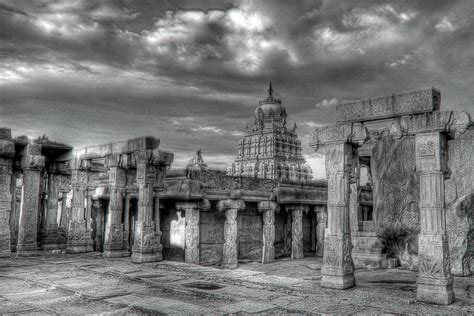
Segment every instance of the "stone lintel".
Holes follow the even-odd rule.
[[[431,88],[422,90],[402,93],[394,95],[374,98],[337,105],[336,109],[337,123],[350,122],[358,122],[378,120],[407,115],[432,112],[440,109],[441,95],[439,90],[435,88]]]
[[[74,156],[83,159],[102,158],[112,154],[118,154],[129,153],[141,150],[154,149],[158,148],[160,143],[159,139],[149,136],[145,136],[124,141],[105,144],[80,148],[74,150]]]
[[[280,204],[306,204],[311,205],[322,204],[326,204],[327,200],[327,187],[318,187],[310,189],[289,187],[279,187],[274,190],[276,194],[277,202]]]
[[[331,144],[344,143],[350,143],[356,145],[361,145],[369,139],[369,133],[367,129],[363,124],[357,123],[343,123],[345,124],[340,124],[319,128],[313,131],[310,136],[309,140],[309,144],[316,152],[323,146]]]

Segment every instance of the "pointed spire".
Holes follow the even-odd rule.
[[[268,90],[269,96],[272,96],[273,91],[272,86],[271,80],[269,83],[269,89]]]

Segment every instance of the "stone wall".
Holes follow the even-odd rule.
[[[222,262],[224,238],[224,230],[225,216],[224,212],[219,212],[214,205],[209,211],[201,212],[200,217],[200,263],[203,265],[220,265]]]
[[[450,171],[450,177],[445,181],[446,211],[446,219],[451,261],[451,270],[454,275],[469,275],[474,266],[472,258],[474,255],[474,128],[472,128],[455,140],[448,141],[448,167]]]
[[[262,227],[263,227],[261,214],[257,210],[256,203],[252,203],[248,202],[245,210],[239,212],[238,221],[239,229],[238,233],[239,247],[239,252],[238,259],[245,259],[261,261],[262,256],[262,233],[263,235]]]
[[[419,186],[415,163],[415,141],[413,136],[397,138],[388,135],[382,137],[375,143],[371,160],[371,168],[373,184],[374,208],[374,213],[377,224],[377,234],[388,251],[397,257],[401,265],[416,270],[418,263],[417,255],[418,247],[419,217]]]

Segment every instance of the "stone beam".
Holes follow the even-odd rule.
[[[153,137],[147,136],[128,140],[119,142],[110,143],[106,144],[75,149],[73,155],[78,158],[85,159],[102,158],[110,155],[117,154],[131,153],[137,151],[152,149],[158,148],[160,140]]]
[[[440,91],[434,88],[431,88],[418,91],[407,92],[389,96],[373,98],[337,105],[336,109],[337,123],[354,122],[360,122],[385,119],[407,115],[432,112],[440,109],[441,94]]]
[[[333,144],[348,143],[356,145],[361,145],[369,139],[369,133],[367,129],[363,124],[357,123],[347,123],[343,124],[340,124],[319,128],[313,131],[310,136],[309,140],[309,144],[316,152],[323,146]]]

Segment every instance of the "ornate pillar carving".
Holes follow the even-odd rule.
[[[226,218],[224,226],[224,239],[223,252],[222,267],[229,269],[233,269],[237,268],[238,262],[238,250],[237,246],[238,232],[238,222],[237,224],[238,211],[245,209],[245,202],[239,198],[241,198],[240,194],[237,196],[231,196],[237,198],[233,199],[222,200],[217,203],[217,207],[219,211],[224,211]]]
[[[326,146],[326,169],[328,180],[328,226],[325,233],[323,262],[321,286],[340,289],[344,289],[349,288],[355,285],[354,272],[354,267],[351,254],[352,245],[351,240],[349,222],[349,182],[350,170],[352,159],[352,145],[345,143],[334,143]]]
[[[120,157],[110,156],[108,157],[109,167],[109,202],[107,220],[107,225],[105,229],[104,250],[104,255],[108,257],[118,257],[129,256],[129,250],[124,250],[123,243],[124,238],[122,218],[124,205],[124,196],[126,180],[125,170],[117,166],[119,158]]]
[[[275,261],[275,249],[274,245],[275,237],[275,212],[279,210],[279,206],[276,202],[272,201],[262,201],[258,203],[258,210],[262,212],[263,226],[263,236],[262,259],[262,263],[270,263]]]
[[[67,236],[67,253],[79,253],[86,252],[88,243],[86,231],[85,208],[85,201],[87,193],[88,174],[87,169],[90,163],[86,160],[82,161],[79,159],[75,159],[71,161],[71,167],[72,175],[71,182],[72,192],[71,211]]]
[[[59,189],[60,184],[59,175],[55,174],[49,173],[48,178],[48,185],[47,202],[45,226],[44,232],[45,232],[42,246],[43,250],[52,250],[59,249],[58,223],[57,220],[58,211],[59,195],[60,194]]]
[[[316,248],[316,255],[319,256],[323,256],[324,244],[324,240],[325,230],[327,226],[327,213],[326,206],[316,206],[315,208],[317,220],[316,233],[316,241],[317,239]]]
[[[177,210],[185,210],[185,262],[195,264],[200,264],[200,253],[199,249],[200,239],[200,226],[199,222],[200,218],[200,209],[207,209],[211,206],[208,200],[203,199],[202,201],[187,201],[177,202],[176,205]]]
[[[35,144],[28,144],[25,149],[26,152],[21,161],[21,165],[23,172],[23,193],[20,213],[17,252],[20,255],[32,255],[36,254],[38,249],[37,242],[38,214],[40,206],[40,191],[42,171],[45,165],[45,157],[41,155],[41,145]]]
[[[123,233],[124,231],[123,245],[123,249],[125,249],[129,252],[130,244],[130,206],[131,196],[128,194],[126,194],[125,198],[124,219],[124,228]]]
[[[303,227],[302,225],[303,211],[307,212],[309,207],[305,205],[291,205],[287,206],[287,211],[291,212],[292,220],[292,246],[291,259],[299,259],[304,257],[303,244]]]
[[[445,136],[439,132],[418,134],[415,138],[416,144],[416,166],[420,181],[420,229],[418,254],[419,258],[419,269],[417,295],[419,301],[438,304],[451,304],[455,299],[453,288],[453,279],[450,273],[450,265],[448,241],[446,231],[444,180],[447,174]]]
[[[10,219],[12,207],[12,188],[11,184],[12,180],[12,158],[15,153],[14,143],[7,140],[0,140],[0,257],[11,256],[11,240]],[[10,133],[9,129],[3,129],[3,131]],[[13,190],[15,189],[15,185],[13,185]]]
[[[148,163],[148,153],[145,151],[135,152],[137,163],[137,172],[138,198],[138,214],[135,229],[134,243],[132,249],[132,262],[136,263],[153,262],[162,260],[162,246],[160,242],[161,238],[161,233],[155,231],[155,224],[153,220],[153,185],[157,178],[157,167]]]

